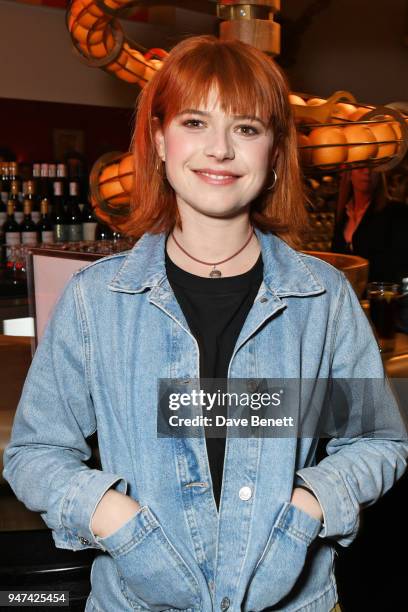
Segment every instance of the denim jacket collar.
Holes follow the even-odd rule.
[[[266,286],[276,297],[293,296],[309,296],[323,293],[325,289],[321,281],[308,265],[303,256],[290,247],[281,239],[271,233],[265,233],[258,229],[254,228],[261,247],[264,270],[264,282]],[[167,235],[164,231],[157,234],[145,233],[126,256],[124,261],[120,268],[108,285],[110,290],[131,293],[137,293],[149,288],[160,285],[166,280],[165,256],[165,243]]]

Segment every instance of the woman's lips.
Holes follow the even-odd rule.
[[[222,186],[223,185],[228,185],[233,183],[239,179],[239,176],[231,176],[233,175],[226,176],[211,174],[199,171],[193,171],[200,179],[209,184]]]

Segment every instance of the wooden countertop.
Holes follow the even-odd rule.
[[[383,353],[383,359],[386,360],[393,357],[405,354],[408,356],[408,334],[404,333],[397,333],[395,341],[395,347],[393,351]]]

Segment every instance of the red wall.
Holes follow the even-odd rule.
[[[18,162],[45,162],[54,160],[53,143],[53,128],[84,130],[84,153],[90,167],[104,152],[114,151],[128,151],[133,123],[133,109],[68,104],[0,98],[0,149],[11,149],[15,154]]]

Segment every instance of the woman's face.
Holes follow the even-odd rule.
[[[363,193],[364,194],[370,194],[373,190],[375,185],[375,181],[376,177],[374,176],[372,171],[368,168],[356,168],[351,171],[351,180],[354,190],[354,191]]]
[[[167,179],[175,191],[180,212],[187,206],[203,214],[215,217],[232,216],[249,208],[249,203],[255,199],[272,181],[270,169],[273,134],[266,127],[259,118],[239,118],[224,114],[220,107],[214,88],[208,100],[208,106],[191,110],[185,109],[173,118],[164,131],[158,126],[155,137],[158,154],[165,163]]]

